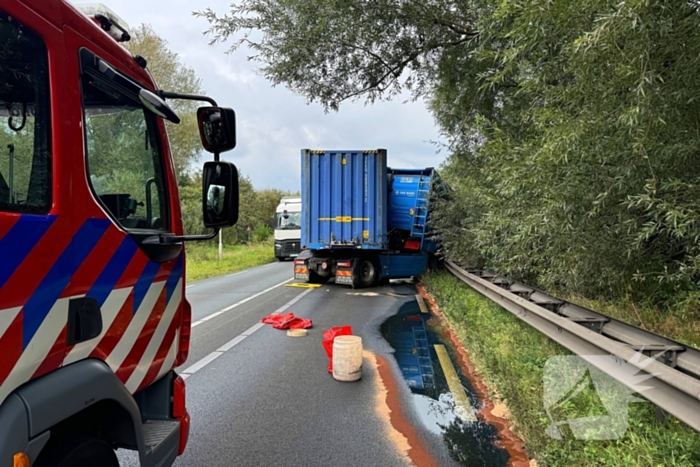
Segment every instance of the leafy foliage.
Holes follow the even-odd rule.
[[[594,294],[619,295],[631,286],[647,294],[654,290],[642,282],[661,282],[660,299],[698,279],[699,208],[696,193],[700,167],[697,161],[700,111],[695,104],[700,88],[698,66],[700,18],[690,3],[657,1],[619,2],[594,0],[579,2],[532,1],[526,4],[503,3],[480,22],[481,40],[470,48],[467,61],[446,53],[441,62],[431,108],[455,149],[447,164],[449,180],[461,189],[462,210],[472,219],[466,230],[469,240],[455,239],[449,228],[455,217],[445,206],[437,219],[451,257],[492,267],[550,286]],[[478,104],[466,106],[464,99]]]
[[[251,228],[250,241],[265,242],[272,234],[270,221],[282,196],[289,194],[281,190],[267,188],[255,189],[250,179],[239,172],[240,198],[239,220],[234,227],[223,230],[223,243],[228,244],[244,243],[248,241],[247,227]],[[180,186],[180,194],[184,229],[186,233],[200,234],[205,232],[202,219],[202,183],[200,175],[197,174],[186,180],[184,184]]]
[[[407,2],[392,0],[320,0],[298,1],[266,0],[244,0],[231,5],[231,12],[220,16],[210,8],[194,14],[205,18],[212,25],[209,30],[214,42],[234,39],[232,51],[245,44],[255,53],[251,58],[261,63],[261,73],[274,84],[284,84],[313,102],[319,102],[327,109],[337,110],[343,101],[363,95],[370,102],[395,95],[405,88],[420,94],[429,89],[435,62],[443,51],[464,43],[475,36],[467,1],[422,0]],[[255,31],[262,31],[262,37],[258,40]]]

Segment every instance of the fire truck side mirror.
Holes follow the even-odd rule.
[[[202,107],[197,110],[198,125],[202,144],[206,151],[217,154],[223,152],[233,149],[236,145],[235,112],[230,108],[210,106],[211,107]]]
[[[206,227],[213,228],[229,227],[235,225],[238,219],[239,209],[239,186],[237,169],[233,163],[226,161],[209,161],[204,164],[203,179],[203,220]]]

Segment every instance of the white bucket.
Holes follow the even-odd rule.
[[[333,371],[333,376],[336,380],[343,381],[356,381],[360,379],[362,374],[362,355],[363,351],[361,336],[345,335],[335,337],[333,345],[333,355],[332,359]]]

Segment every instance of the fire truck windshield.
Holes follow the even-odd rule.
[[[48,63],[46,47],[40,37],[0,10],[0,61],[0,211],[40,213],[48,212],[51,205],[50,118]]]

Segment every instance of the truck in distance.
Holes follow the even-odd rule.
[[[301,198],[297,196],[281,197],[280,204],[276,207],[276,212],[273,218],[275,256],[279,262],[287,259],[297,257],[301,250],[301,215],[302,209]]]

